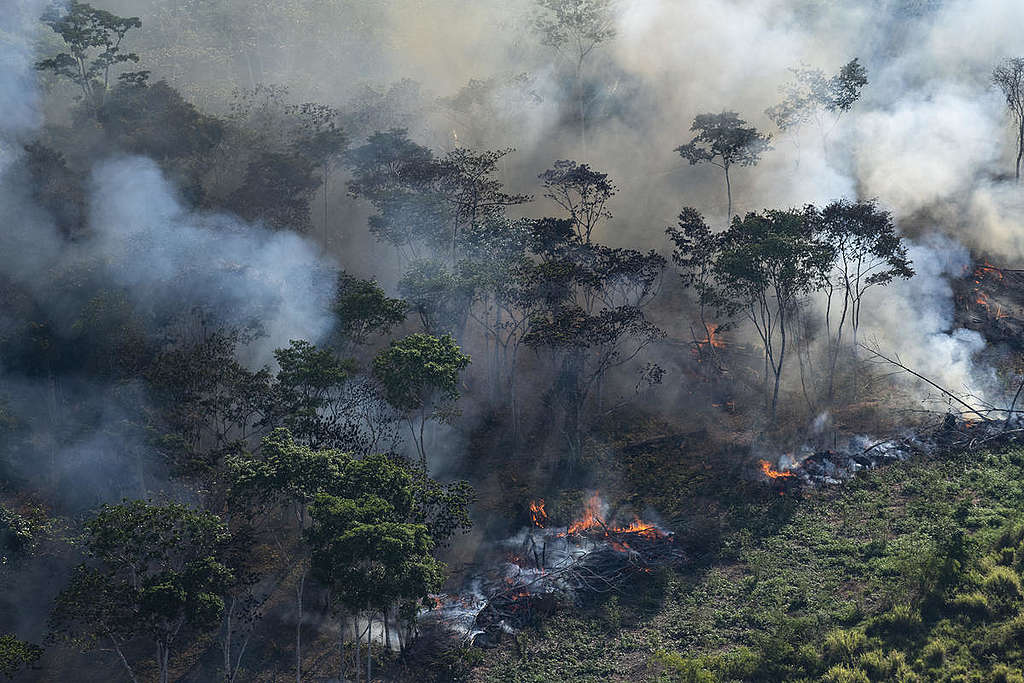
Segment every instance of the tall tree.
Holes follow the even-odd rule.
[[[615,36],[614,17],[614,0],[537,0],[538,12],[534,19],[534,27],[540,37],[541,42],[569,60],[573,65],[582,155],[586,156],[586,96],[583,79],[584,66],[587,59],[597,47]]]
[[[729,315],[742,314],[753,324],[762,342],[764,353],[764,384],[771,425],[775,422],[780,388],[793,317],[800,297],[823,286],[834,255],[830,246],[816,239],[813,230],[814,224],[809,211],[788,211],[770,210],[759,214],[749,213],[743,218],[735,217],[730,227],[722,236],[721,248],[715,261],[715,275],[721,293],[719,299],[723,310]]]
[[[424,441],[425,423],[430,419],[446,421],[454,415],[455,403],[459,396],[458,383],[460,373],[470,364],[470,357],[463,353],[450,335],[439,337],[418,333],[393,341],[374,358],[373,373],[383,385],[385,397],[395,408],[403,413],[408,424],[422,467],[426,470],[427,456]]]
[[[41,71],[48,71],[69,79],[79,87],[87,104],[94,112],[98,112],[109,88],[112,67],[129,62],[139,62],[138,53],[122,51],[121,44],[130,29],[142,27],[139,17],[120,17],[104,10],[96,9],[86,3],[72,0],[66,6],[62,3],[52,5],[41,17],[42,21],[61,37],[68,51],[38,62],[35,67]],[[121,78],[129,81],[144,82],[149,72],[121,73]]]
[[[156,661],[160,683],[168,683],[172,648],[188,628],[201,634],[218,624],[224,605],[221,595],[234,580],[230,568],[219,560],[229,534],[218,517],[176,504],[157,506],[137,500],[102,507],[98,515],[86,524],[85,548],[89,559],[77,568],[58,597],[51,620],[56,631],[89,644],[105,640],[114,647],[133,682],[138,680],[128,657],[127,644],[146,637],[156,646]]]
[[[401,299],[388,297],[376,281],[359,279],[343,271],[339,275],[332,310],[336,317],[336,331],[346,344],[356,346],[364,344],[369,336],[376,333],[386,334],[406,320],[409,304]]]
[[[1021,174],[1021,164],[1024,157],[1024,58],[1017,57],[1006,59],[994,69],[992,77],[994,83],[1003,93],[1009,110],[1014,120],[1017,134],[1017,152],[1015,170],[1015,178],[1019,182]]]
[[[414,479],[404,467],[386,456],[375,455],[348,464],[343,480],[332,493],[318,495],[310,510],[312,524],[305,534],[311,550],[313,576],[329,589],[341,610],[355,616],[364,615],[367,621],[367,681],[372,680],[372,626],[375,613],[382,614],[386,637],[390,638],[388,615],[396,604],[402,605],[402,612],[414,614],[430,593],[440,587],[445,566],[430,554],[435,544],[427,525],[417,519],[416,500]]]
[[[709,163],[723,169],[727,192],[727,214],[730,221],[732,218],[732,202],[730,172],[732,165],[751,166],[758,164],[762,153],[770,149],[771,136],[759,133],[755,127],[746,127],[746,123],[736,112],[724,111],[718,114],[708,113],[696,115],[690,130],[697,133],[690,142],[674,149],[692,165],[703,163]]]
[[[699,321],[701,325],[701,339],[693,334],[695,344],[701,359],[708,353],[714,359],[716,352],[713,335],[721,329],[721,325],[711,325],[706,318],[708,310],[718,304],[714,265],[721,246],[721,238],[712,232],[701,214],[694,208],[684,207],[679,214],[677,226],[667,228],[666,233],[675,246],[671,257],[679,270],[683,287],[692,288],[697,298]]]
[[[566,211],[580,239],[590,244],[593,230],[601,220],[611,219],[612,215],[606,207],[607,203],[617,192],[617,187],[608,179],[608,174],[592,170],[587,164],[580,164],[571,160],[557,160],[552,168],[539,175],[545,191],[544,196]]]
[[[836,362],[842,346],[845,324],[849,323],[852,329],[852,347],[856,351],[864,296],[872,288],[888,285],[894,280],[911,278],[914,274],[905,245],[894,227],[890,213],[879,208],[874,201],[852,202],[840,200],[830,204],[814,215],[815,229],[820,239],[831,248],[835,258],[824,286],[827,297],[826,320],[829,336],[830,354],[828,398],[833,399]],[[833,310],[834,294],[838,288],[842,301],[838,319],[833,330]]]
[[[821,115],[828,113],[833,116],[833,126],[845,112],[849,111],[860,97],[862,89],[868,82],[867,71],[855,57],[840,68],[839,72],[827,78],[821,70],[802,67],[789,69],[794,79],[783,87],[784,99],[779,103],[768,108],[765,112],[783,132],[801,126],[811,118],[815,119],[822,134],[823,143],[828,137]]]
[[[351,456],[342,452],[330,450],[318,451],[296,442],[286,428],[279,428],[264,438],[259,454],[244,454],[227,459],[231,477],[233,502],[246,507],[255,523],[261,524],[277,544],[280,555],[286,559],[286,571],[294,576],[296,608],[295,670],[297,683],[302,681],[302,637],[304,618],[304,599],[310,567],[308,547],[303,541],[303,534],[309,525],[309,507],[319,494],[333,490],[343,475]]]

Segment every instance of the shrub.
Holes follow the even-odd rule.
[[[716,678],[712,672],[706,668],[702,660],[694,658],[688,658],[678,654],[659,649],[654,652],[653,657],[654,661],[661,665],[670,675],[672,679],[681,683],[716,683]]]
[[[757,653],[747,647],[741,647],[723,654],[718,658],[716,667],[721,678],[725,680],[749,680],[757,670],[761,663],[761,658]]]
[[[920,612],[915,608],[907,604],[900,604],[873,619],[867,631],[872,635],[883,634],[892,637],[900,637],[913,633],[920,627],[922,620]]]
[[[851,629],[836,629],[826,634],[824,644],[825,659],[829,663],[850,662],[856,654],[862,650],[867,644],[867,637],[862,631]]]
[[[991,611],[988,599],[985,595],[979,591],[973,591],[969,593],[959,594],[953,597],[949,605],[955,612],[973,619],[984,619],[990,615]]]
[[[823,683],[871,683],[870,679],[866,673],[860,669],[839,665],[830,668],[822,678]]]
[[[865,672],[872,681],[898,681],[905,682],[918,680],[917,676],[906,663],[904,654],[899,651],[891,651],[887,654],[880,650],[873,650],[860,656],[858,660],[859,668]]]
[[[994,610],[999,613],[1008,613],[1020,602],[1022,595],[1020,579],[1016,572],[1006,566],[995,566],[989,572],[983,582],[982,588]]]
[[[1014,669],[1004,664],[999,664],[994,667],[988,680],[992,683],[1024,683],[1024,676],[1019,669]]]
[[[942,639],[930,639],[922,649],[920,658],[923,664],[929,668],[940,669],[946,665],[948,657],[952,649],[951,644]]]

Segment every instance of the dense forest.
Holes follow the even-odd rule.
[[[0,21],[0,675],[15,681],[832,681],[1024,682],[1024,128],[1024,6],[1017,0],[513,0],[4,0]]]

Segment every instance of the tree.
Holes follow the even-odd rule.
[[[410,309],[417,314],[425,332],[429,334],[439,334],[443,332],[461,335],[474,299],[474,282],[465,276],[462,268],[463,262],[453,271],[443,262],[432,259],[418,259],[411,262],[398,284],[399,293],[408,303]]]
[[[563,430],[569,453],[576,459],[582,454],[582,442],[589,399],[597,394],[597,405],[601,405],[603,381],[608,371],[632,360],[664,333],[646,318],[643,309],[653,298],[659,287],[666,259],[653,251],[647,253],[626,249],[613,249],[600,244],[583,242],[572,219],[542,219],[534,223],[534,233],[530,242],[537,261],[517,272],[522,279],[519,297],[530,310],[529,327],[522,340],[530,349],[549,351],[555,377],[554,396],[559,403],[564,421]]]
[[[366,198],[377,212],[369,219],[370,230],[379,240],[393,243],[400,256],[411,259],[419,257],[424,248],[443,249],[446,242],[446,228],[451,222],[443,201],[436,191],[436,183],[441,172],[432,151],[410,140],[405,129],[392,129],[385,132],[377,132],[370,136],[365,144],[348,150],[344,157],[353,175],[347,187],[352,196]]]
[[[783,132],[801,126],[812,117],[816,118],[824,140],[827,136],[821,117],[823,111],[833,115],[835,124],[844,113],[850,110],[860,97],[862,88],[868,83],[866,70],[855,57],[831,77],[826,77],[821,70],[804,67],[788,69],[795,78],[783,88],[785,96],[782,102],[766,109],[765,113]]]
[[[874,201],[852,202],[840,200],[830,204],[813,217],[818,238],[830,247],[835,257],[825,287],[827,297],[826,320],[830,342],[829,399],[833,399],[835,367],[842,343],[845,323],[850,322],[853,337],[852,348],[857,349],[862,304],[866,293],[872,288],[887,285],[896,279],[908,279],[914,275],[905,245],[893,226],[891,214],[879,208]],[[842,292],[842,305],[834,332],[832,328],[832,314],[833,294],[837,288]]]
[[[303,156],[273,151],[261,151],[247,165],[241,186],[227,198],[227,207],[249,221],[259,221],[274,229],[290,229],[300,232],[306,232],[311,226],[310,202],[321,183],[316,177],[314,164]]]
[[[395,445],[397,439],[395,414],[387,409],[377,388],[364,378],[356,375],[354,360],[341,358],[329,349],[319,348],[305,340],[292,340],[289,347],[275,350],[274,354],[280,367],[272,389],[275,417],[298,441],[318,450],[335,449],[362,455]]]
[[[730,169],[733,165],[752,166],[759,162],[761,154],[770,149],[771,135],[761,135],[754,127],[745,127],[746,122],[735,112],[725,111],[719,114],[705,113],[696,116],[690,130],[697,133],[690,142],[674,149],[693,166],[704,162],[723,168],[727,192],[727,215],[732,219],[732,204],[730,174]]]
[[[335,450],[314,450],[295,441],[287,429],[279,428],[263,439],[259,455],[245,454],[229,458],[228,465],[232,483],[232,495],[235,501],[246,505],[255,519],[265,519],[268,525],[275,523],[283,511],[286,521],[284,529],[269,528],[282,557],[288,558],[288,567],[294,567],[297,615],[296,622],[296,681],[302,683],[302,635],[304,596],[310,567],[308,549],[301,538],[309,523],[308,509],[319,494],[336,490],[352,457]],[[296,545],[286,549],[282,537],[289,532]]]
[[[589,244],[594,229],[600,220],[612,218],[612,214],[606,208],[607,201],[616,194],[617,188],[608,178],[607,174],[591,170],[588,165],[569,160],[561,160],[555,162],[553,167],[538,176],[545,190],[544,196],[554,202],[567,212],[581,241]]]
[[[427,457],[424,442],[424,427],[428,419],[446,421],[453,416],[454,403],[459,397],[458,384],[460,372],[469,366],[471,358],[462,352],[450,334],[440,337],[419,333],[393,341],[374,358],[373,365],[374,375],[382,384],[387,401],[403,414],[410,428],[421,465],[426,468]]]
[[[303,157],[311,160],[320,167],[321,183],[323,191],[323,238],[326,245],[328,238],[328,186],[330,173],[348,143],[347,136],[339,124],[340,113],[337,109],[323,104],[308,102],[294,107],[292,113],[299,119],[299,134],[294,145],[296,152]]]
[[[150,394],[159,412],[153,416],[151,427],[159,436],[159,446],[177,473],[202,478],[206,485],[214,482],[226,456],[246,448],[251,440],[262,436],[273,420],[274,407],[271,398],[271,375],[267,368],[251,371],[240,364],[234,356],[242,334],[229,329],[202,333],[199,339],[173,344],[155,357],[145,371]],[[207,489],[207,509],[220,509],[223,491]]]
[[[504,191],[502,183],[494,177],[498,170],[498,162],[515,150],[511,148],[478,152],[461,147],[452,150],[439,160],[438,192],[448,207],[448,212],[451,218],[450,238],[451,248],[451,263],[454,267],[457,262],[460,230],[467,230],[479,222],[500,215],[509,207],[531,201],[531,196],[523,194],[510,194]]]
[[[430,593],[440,587],[445,566],[431,555],[435,543],[426,524],[417,520],[413,478],[406,469],[386,456],[375,455],[349,463],[343,483],[333,494],[319,494],[310,510],[312,524],[305,534],[311,550],[313,576],[328,588],[341,609],[356,617],[361,613],[367,617],[367,681],[372,680],[372,624],[375,611],[383,615],[385,632],[389,638],[388,615],[394,605],[400,604],[405,615],[414,615]]]
[[[301,681],[301,655],[302,597],[308,573],[328,587],[342,606],[353,611],[387,607],[397,600],[412,600],[423,595],[414,590],[410,595],[413,565],[439,568],[427,554],[435,545],[446,542],[457,530],[471,527],[467,509],[475,497],[465,481],[442,485],[402,459],[374,454],[359,459],[335,450],[318,451],[296,442],[286,429],[277,429],[265,439],[259,454],[238,456],[230,460],[236,501],[248,503],[251,519],[276,523],[282,511],[292,520],[288,526],[297,545],[290,550],[280,546],[280,555],[299,568],[296,590],[299,613],[296,630],[296,677]],[[379,574],[386,566],[392,571],[384,577]],[[276,539],[280,535],[273,529],[268,529]]]
[[[388,334],[392,329],[405,321],[409,305],[403,300],[388,297],[380,286],[374,281],[360,279],[341,271],[338,276],[337,286],[332,308],[336,318],[336,328],[341,337],[353,345],[361,345],[365,343],[368,336],[375,333]]]
[[[136,53],[122,51],[121,44],[126,34],[132,29],[141,27],[141,20],[137,17],[121,17],[76,0],[71,0],[67,7],[62,4],[54,4],[42,15],[41,20],[60,36],[68,50],[36,63],[36,69],[50,72],[69,79],[80,88],[84,100],[94,112],[98,112],[109,88],[111,67],[121,64],[140,61]],[[144,82],[149,72],[122,73],[121,78],[127,81]]]
[[[114,647],[133,682],[138,680],[127,657],[126,644],[140,638],[148,638],[156,647],[156,661],[160,683],[168,683],[172,647],[187,628],[201,634],[217,624],[224,606],[221,595],[233,581],[231,570],[218,559],[230,535],[218,517],[177,504],[158,506],[138,500],[115,505],[104,505],[97,516],[86,524],[85,548],[89,559],[75,570],[69,582],[57,598],[51,621],[55,630],[88,644],[106,640]]]
[[[994,69],[992,77],[994,83],[1003,93],[1017,129],[1017,153],[1015,169],[1015,178],[1019,183],[1021,172],[1021,164],[1024,157],[1024,58],[1018,57],[1006,59]]]
[[[721,237],[721,246],[714,263],[714,275],[719,291],[717,298],[723,311],[730,316],[742,313],[753,324],[763,344],[765,392],[771,424],[775,423],[781,379],[784,367],[791,321],[801,296],[823,286],[834,256],[830,246],[816,239],[812,211],[769,210],[759,214],[749,213],[743,218],[734,217],[731,226]],[[769,370],[774,378],[773,387],[769,390]]]
[[[43,651],[39,646],[23,641],[10,634],[0,635],[0,674],[12,679],[23,667],[29,667],[39,660]]]
[[[534,19],[534,27],[544,45],[552,48],[559,54],[569,59],[573,66],[580,129],[581,151],[586,156],[586,103],[583,79],[584,62],[597,47],[615,36],[613,0],[537,0],[538,12]]]
[[[672,255],[673,261],[679,269],[683,286],[694,290],[697,297],[699,319],[702,330],[702,338],[693,335],[698,352],[702,358],[707,352],[713,359],[716,351],[713,341],[714,335],[722,326],[709,324],[706,317],[708,309],[718,304],[714,267],[714,263],[721,246],[721,240],[719,236],[711,232],[703,217],[696,209],[685,206],[679,214],[677,226],[667,228],[666,233],[675,246]]]

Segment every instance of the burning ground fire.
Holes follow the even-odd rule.
[[[792,472],[776,470],[768,461],[761,459],[759,462],[760,469],[768,478],[774,480],[779,479],[792,478],[796,476]]]
[[[420,613],[420,626],[432,625],[479,644],[484,644],[527,623],[539,611],[550,611],[555,605],[576,602],[588,595],[616,590],[631,578],[682,563],[683,557],[672,533],[653,523],[636,518],[626,526],[609,522],[605,504],[596,491],[588,500],[581,517],[564,527],[550,525],[543,498],[529,504],[531,526],[495,545],[492,561],[483,565],[458,594],[433,596],[436,608]]]

